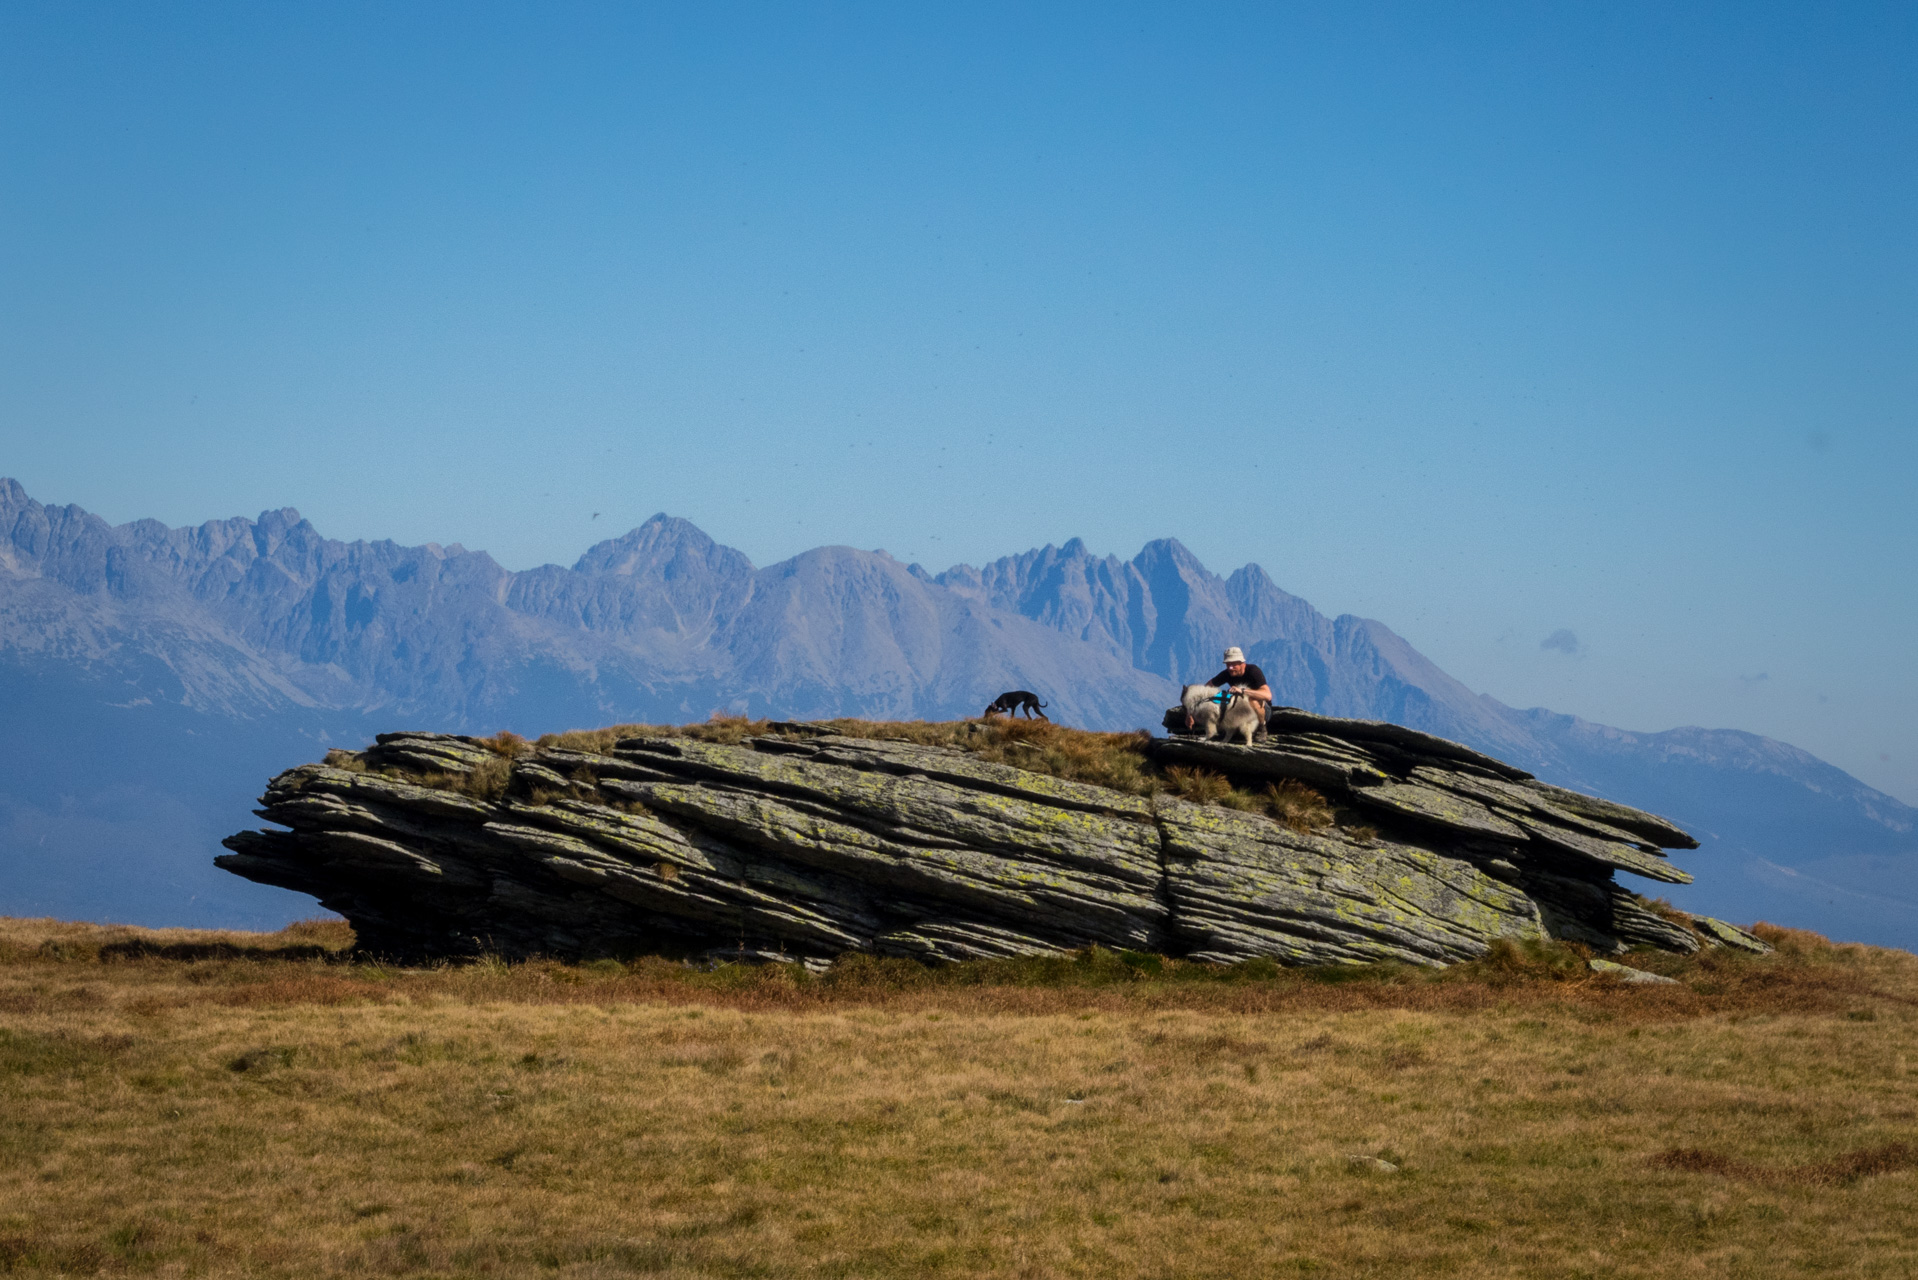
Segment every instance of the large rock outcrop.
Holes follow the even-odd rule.
[[[1555,788],[1457,744],[1389,725],[1308,717],[1252,748],[1175,739],[1149,745],[1158,765],[1200,767],[1245,782],[1298,779],[1328,795],[1352,820],[1305,832],[1252,812],[1109,789],[988,760],[961,748],[856,736],[789,722],[731,744],[682,735],[628,737],[604,755],[549,746],[505,758],[476,739],[420,733],[385,734],[366,753],[293,769],[271,780],[259,815],[290,830],[235,834],[218,865],[247,878],[308,893],[351,920],[365,949],[399,957],[477,954],[582,956],[647,952],[820,960],[856,950],[942,961],[1108,946],[1224,962],[1267,956],[1291,964],[1387,961],[1438,965],[1482,955],[1495,939],[1568,938],[1610,953],[1641,943],[1676,949],[1763,945],[1719,922],[1679,924],[1613,881],[1615,870],[1684,882],[1660,849],[1696,845],[1662,818]],[[451,786],[492,771],[496,786]]]

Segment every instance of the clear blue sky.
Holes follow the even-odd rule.
[[[331,537],[463,542],[516,567],[560,561],[664,508],[767,563],[822,542],[881,548],[936,569],[1078,537],[1122,555],[1171,534],[1219,571],[1253,560],[1323,609],[1379,617],[1475,689],[1642,730],[1692,723],[1757,730],[1801,744],[1911,802],[1918,784],[1918,7],[1908,4],[1310,5],[81,5],[16,1],[0,8],[0,460],[40,500],[180,524],[294,504]]]

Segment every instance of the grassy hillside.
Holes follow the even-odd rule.
[[[1623,986],[1587,976],[1562,952],[1509,950],[1447,971],[1216,969],[1110,954],[927,970],[902,962],[846,962],[820,979],[784,968],[700,972],[662,963],[395,969],[344,961],[345,927],[317,922],[271,936],[151,932],[20,920],[0,922],[0,1271],[11,1274],[736,1276],[1781,1275],[1909,1276],[1918,1257],[1918,958],[1770,930],[1776,956],[1632,957],[1682,979],[1678,986]]]

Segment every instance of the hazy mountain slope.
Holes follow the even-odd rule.
[[[164,689],[170,673],[162,665],[146,672],[129,663],[102,670],[62,663],[0,663],[0,721],[8,729],[0,756],[0,914],[271,927],[314,912],[310,899],[237,880],[210,866],[210,851],[253,806],[260,768],[314,759],[330,743],[359,744],[382,724],[298,708],[243,717],[201,712],[166,698],[125,698],[129,677],[148,689]]]
[[[1918,812],[1797,748],[1750,733],[1689,727],[1651,734],[1634,733],[1536,709],[1518,713],[1562,763],[1538,771],[1558,773],[1567,784],[1609,795],[1629,794],[1698,835],[1704,846],[1693,858],[1699,882],[1667,894],[1679,906],[1745,919],[1772,919],[1851,939],[1918,949]]]

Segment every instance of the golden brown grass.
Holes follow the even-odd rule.
[[[683,737],[729,745],[770,732],[772,722],[715,712],[707,721],[681,725],[654,725],[642,723],[629,723],[588,730],[577,730],[541,735],[533,745],[602,754],[610,753],[620,739],[628,737]]]
[[[1336,821],[1334,811],[1323,795],[1303,783],[1290,779],[1255,790],[1236,786],[1222,774],[1197,767],[1171,766],[1162,774],[1164,789],[1192,803],[1219,805],[1269,816],[1304,834],[1330,826]]]
[[[1683,978],[1679,987],[1637,988],[1586,978],[1563,950],[1515,947],[1445,972],[1217,970],[1112,954],[933,971],[886,960],[844,964],[820,980],[786,968],[700,972],[662,963],[504,964],[410,971],[313,957],[351,942],[339,922],[312,922],[269,937],[0,920],[0,1271],[14,1274],[744,1276],[1749,1276],[1909,1276],[1918,1262],[1918,958],[1767,929],[1778,956],[1632,957]],[[1400,1172],[1373,1172],[1352,1157],[1384,1158]]]
[[[419,772],[389,766],[380,770],[383,775],[438,789],[458,792],[483,800],[497,800],[506,793],[513,759],[531,750],[533,745],[519,735],[508,731],[502,731],[492,737],[478,740],[478,745],[492,753],[471,770],[463,773]],[[332,767],[360,773],[368,772],[368,765],[362,752],[333,748],[324,755],[324,763]]]
[[[1043,721],[1014,720],[929,722],[890,722],[853,719],[813,722],[820,729],[848,736],[960,748],[993,761],[1114,789],[1131,795],[1163,790],[1144,755],[1150,735],[1143,730],[1129,733],[1105,733],[1073,729]],[[675,726],[633,724],[545,735],[536,744],[603,753],[611,751],[619,739],[632,736],[685,737],[727,745],[772,732],[774,722],[716,715],[706,722]]]

